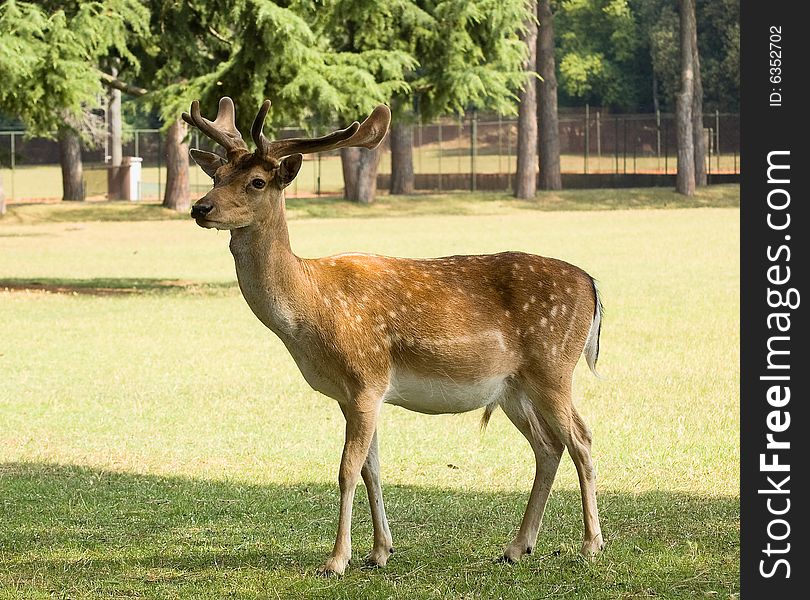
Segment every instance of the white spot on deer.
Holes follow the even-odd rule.
[[[557,316],[558,308],[556,305],[551,308],[550,315],[552,318]]]
[[[331,302],[329,298],[327,297],[323,297],[323,301],[324,305],[328,307],[331,306]]]
[[[336,261],[332,260],[329,263],[329,265],[333,267],[336,266]]]
[[[362,316],[360,315],[355,315],[355,321],[357,322],[361,322],[362,320]]]
[[[533,294],[530,298],[530,303],[534,304],[536,302],[536,298]]]
[[[511,312],[508,310],[505,311],[505,316],[508,317],[512,316],[511,315]]]
[[[535,272],[535,269],[533,265],[530,265],[529,268],[531,272]]]
[[[568,310],[568,309],[567,305],[563,304],[562,306],[561,304],[561,314],[565,316]]]
[[[529,328],[529,332],[532,333],[536,332],[535,331],[535,327],[534,326],[530,326]]]
[[[388,312],[388,315],[393,318],[396,318],[397,316],[397,312],[392,310]]]
[[[541,328],[542,327],[546,327],[548,321],[546,317],[542,317],[540,321]]]
[[[550,294],[549,299],[552,301],[556,300],[556,295],[554,294]]]
[[[557,346],[552,344],[551,351],[552,356],[556,356],[557,354]]]
[[[573,289],[569,286],[568,285],[565,289],[565,292],[570,294],[572,290]]]

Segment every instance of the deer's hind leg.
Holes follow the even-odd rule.
[[[530,393],[539,414],[551,431],[567,448],[577,470],[581,494],[583,512],[584,536],[581,552],[585,557],[593,557],[601,551],[604,545],[598,513],[596,497],[596,474],[591,455],[592,434],[586,424],[573,405],[572,401],[570,380],[566,379],[561,384],[549,386],[536,381],[530,382]]]
[[[394,551],[391,534],[385,511],[380,478],[380,470],[378,448],[377,432],[375,430],[361,474],[366,487],[372,517],[374,540],[373,548],[365,559],[367,566],[384,567],[390,556]]]
[[[535,477],[524,516],[517,535],[505,548],[502,559],[506,562],[517,562],[525,554],[530,554],[535,545],[545,508],[560,461],[564,445],[538,415],[533,401],[522,391],[517,391],[502,403],[501,407],[509,419],[527,439],[535,455],[536,465]]]

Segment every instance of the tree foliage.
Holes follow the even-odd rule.
[[[136,67],[139,61],[127,44],[132,34],[143,34],[148,10],[136,0],[112,0],[27,3],[8,0],[0,8],[0,78],[5,82],[0,91],[0,106],[4,112],[18,116],[25,124],[30,134],[49,137],[67,120],[81,121],[87,107],[94,107],[102,90],[98,67],[100,58],[116,53]]]
[[[339,51],[348,52],[361,58],[366,53],[389,49],[402,53],[405,85],[393,90],[392,97],[397,118],[403,118],[415,108],[425,120],[449,113],[460,113],[470,108],[494,110],[506,114],[515,114],[517,93],[525,78],[522,67],[525,50],[518,37],[527,13],[525,0],[505,0],[498,2],[491,0],[331,0],[323,4],[324,9],[317,17],[319,30]]]
[[[679,26],[676,0],[557,0],[556,5],[555,27],[558,39],[557,51],[560,85],[560,104],[578,106],[585,102],[627,110],[651,110],[653,106],[653,79],[657,84],[658,99],[663,110],[673,110],[680,83],[678,44]],[[697,0],[696,7],[699,45],[707,110],[737,110],[739,106],[739,0]]]
[[[638,20],[626,0],[562,0],[556,4],[555,29],[557,33],[557,58],[559,67],[561,103],[609,105],[625,108],[638,106],[644,97],[649,95],[646,89],[650,71],[646,57],[640,51],[643,45]]]
[[[263,99],[271,99],[272,107],[267,122],[269,128],[297,124],[305,126],[368,113],[375,104],[388,101],[392,93],[405,86],[403,72],[411,63],[406,53],[398,50],[380,50],[357,53],[339,51],[330,46],[329,40],[315,31],[305,15],[315,10],[314,4],[300,2],[285,6],[269,0],[200,0],[193,3],[152,0],[152,28],[156,33],[154,47],[159,49],[144,72],[155,90],[147,100],[168,123],[186,109],[194,98],[211,110],[222,95],[231,95],[240,107],[252,107],[238,112],[239,127],[245,132]]]

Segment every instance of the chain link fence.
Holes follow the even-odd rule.
[[[448,118],[425,124],[418,121],[413,125],[413,160],[417,189],[438,191],[454,189],[511,190],[516,163],[517,120],[471,113],[457,119]],[[673,175],[677,168],[674,114],[613,114],[587,108],[583,111],[562,113],[559,118],[561,165],[564,174],[593,175]],[[0,131],[0,166],[7,199],[11,201],[34,201],[60,198],[62,194],[58,143],[47,139],[27,138],[23,131]],[[138,196],[141,200],[156,200],[162,197],[166,180],[164,135],[156,128],[125,131],[123,155],[142,157],[142,175]],[[739,114],[717,113],[704,115],[703,124],[708,153],[707,170],[710,175],[740,175],[740,128]],[[288,191],[292,197],[342,193],[342,170],[339,151],[306,156],[300,173]],[[83,149],[85,196],[90,199],[107,197],[107,173],[106,148]],[[387,138],[383,143],[379,169],[381,191],[387,188],[391,170],[391,155]],[[210,188],[210,180],[197,166],[192,166],[190,176],[192,195],[200,195]],[[212,150],[212,142],[194,130],[190,135],[190,147]],[[300,129],[285,128],[276,135],[280,138],[312,135]]]

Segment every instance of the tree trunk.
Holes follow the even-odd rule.
[[[344,185],[344,198],[350,200],[356,200],[357,181],[359,157],[360,149],[355,147],[348,147],[340,149],[341,155],[341,160]]]
[[[693,136],[694,140],[695,182],[696,186],[707,186],[707,155],[706,140],[704,136],[703,117],[703,92],[697,36],[696,16],[695,25],[692,29],[691,42],[693,61],[693,70],[694,84],[692,108]]]
[[[62,173],[63,201],[84,201],[83,170],[81,151],[81,142],[78,132],[66,125],[61,125],[57,132],[59,144],[61,172]]]
[[[180,212],[188,210],[190,203],[188,143],[185,142],[187,127],[184,121],[177,119],[168,129],[166,140],[166,155],[167,177],[163,206]]]
[[[392,124],[390,131],[391,165],[391,172],[390,193],[395,194],[412,194],[414,189],[413,142],[413,124],[399,120]]]
[[[546,190],[561,190],[560,147],[557,102],[557,83],[555,69],[553,17],[549,0],[538,0],[538,16],[539,22],[537,56],[537,71],[543,79],[538,85],[538,116],[540,188]]]
[[[522,199],[533,199],[536,193],[537,183],[538,152],[537,95],[537,80],[534,73],[537,63],[537,24],[534,18],[537,11],[536,0],[529,2],[533,17],[528,19],[523,37],[528,51],[524,69],[527,73],[524,88],[520,91],[519,100],[517,166],[515,196]]]
[[[344,197],[350,200],[370,204],[375,198],[377,186],[377,172],[382,148],[378,147],[372,150],[360,148],[341,148],[341,155],[344,180]]]
[[[110,166],[108,184],[108,199],[117,200],[123,198],[121,166],[123,153],[122,142],[121,89],[109,88],[108,93],[108,115]],[[111,73],[115,78],[118,74],[117,66],[111,66]]]
[[[691,40],[695,26],[695,14],[693,0],[679,0],[680,18],[681,88],[676,99],[676,135],[678,159],[676,182],[676,191],[687,196],[693,196],[695,192],[695,160],[692,110],[694,97],[694,57]]]
[[[361,148],[359,158],[356,197],[357,202],[369,204],[373,202],[376,196],[377,184],[377,174],[381,153],[381,147],[379,146],[372,150]]]

